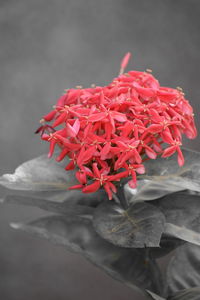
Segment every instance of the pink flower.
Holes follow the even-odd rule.
[[[137,184],[137,175],[145,172],[143,162],[148,159],[156,159],[159,154],[164,158],[172,155],[177,151],[178,163],[181,167],[184,163],[184,158],[180,148],[183,134],[192,139],[196,137],[197,133],[194,121],[193,109],[185,98],[182,90],[162,87],[154,76],[148,72],[134,71],[124,72],[130,58],[130,53],[127,53],[121,63],[120,75],[114,79],[109,85],[102,87],[96,86],[84,89],[80,87],[70,89],[58,99],[54,109],[42,118],[41,125],[36,132],[41,134],[41,138],[50,143],[49,158],[53,155],[55,147],[60,148],[60,153],[56,158],[57,162],[69,157],[70,161],[65,169],[70,170],[77,168],[76,177],[79,183],[71,188],[80,188],[85,193],[95,192],[100,188],[104,188],[110,200],[116,191],[116,182],[130,176],[129,185],[134,189]]]
[[[97,164],[98,163],[93,163],[92,167],[93,171],[92,173],[91,171],[86,169],[82,171],[83,176],[81,179],[80,175],[77,175],[78,179],[82,184],[85,183],[85,176],[87,176],[91,177],[94,181],[94,182],[90,184],[83,187],[82,191],[85,193],[87,193],[96,192],[101,186],[104,187],[104,188],[108,194],[110,201],[112,198],[112,192],[115,192],[116,194],[116,187],[110,182],[112,178],[110,177],[112,176],[107,176],[107,173],[110,171],[103,168],[100,170],[98,169]],[[84,177],[84,181],[83,179]]]

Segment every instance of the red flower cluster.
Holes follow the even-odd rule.
[[[129,52],[124,58],[121,64],[120,75],[107,86],[102,87],[98,86],[84,89],[80,87],[70,89],[58,99],[57,104],[51,112],[43,117],[41,127],[36,131],[41,133],[41,138],[50,143],[49,158],[53,154],[56,144],[62,149],[56,160],[61,162],[67,155],[70,159],[70,163],[66,167],[66,171],[78,167],[76,174],[79,184],[70,188],[81,188],[84,193],[96,192],[101,186],[105,189],[110,199],[112,199],[112,193],[116,193],[116,186],[112,183],[130,175],[129,186],[136,188],[136,173],[143,174],[145,170],[143,163],[146,159],[156,159],[157,155],[167,157],[177,152],[178,156],[178,162],[181,167],[185,162],[180,148],[183,133],[189,138],[195,138],[197,133],[195,127],[192,108],[185,98],[181,88],[174,89],[161,86],[152,74],[150,69],[146,72],[132,71],[123,73],[130,56]],[[53,122],[48,126],[46,122]]]

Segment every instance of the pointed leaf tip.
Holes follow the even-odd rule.
[[[14,229],[19,229],[23,227],[23,224],[21,223],[10,223],[10,227]]]
[[[149,293],[147,294],[151,296],[151,299],[158,300],[167,300],[165,298],[161,297],[158,295],[152,292],[153,291],[146,290],[147,293]]]

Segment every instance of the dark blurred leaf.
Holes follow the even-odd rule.
[[[187,289],[200,286],[200,247],[189,243],[187,243],[177,249],[174,256],[171,260],[168,266],[167,275],[167,280],[169,287],[169,294],[172,295],[176,292],[181,291],[179,290]],[[178,297],[174,299],[179,299]],[[200,298],[200,293],[199,296]],[[187,298],[182,298],[185,299]]]
[[[147,290],[148,296],[149,294],[151,298],[149,299],[158,300],[166,300],[166,298],[161,297],[158,295],[152,292]]]
[[[66,160],[60,163],[56,162],[53,158],[49,159],[47,155],[43,155],[36,158],[26,162],[21,165],[16,169],[14,174],[5,174],[0,177],[0,184],[10,189],[19,190],[39,191],[60,190],[66,190],[70,186],[78,183],[74,175],[74,171],[70,171],[68,172],[63,168],[67,165],[68,161]]]
[[[29,196],[19,196],[15,195],[9,196],[9,195],[5,198],[5,202],[9,204],[17,204],[30,206],[39,208],[47,211],[65,215],[66,216],[74,216],[72,215],[82,216],[90,218],[92,218],[93,212],[94,212],[94,208],[89,206],[84,205],[74,204],[68,203],[68,201],[61,202],[49,201],[47,200]]]
[[[15,191],[14,194],[12,190],[6,190],[0,201],[2,203],[20,204],[25,205],[39,207],[43,209],[49,210],[51,203],[55,203],[55,205],[62,207],[66,206],[80,205],[85,206],[96,207],[100,202],[107,201],[107,197],[103,190],[99,190],[95,193],[87,194],[82,193],[82,191],[75,190],[71,191],[53,192],[33,192]]]
[[[176,154],[168,158],[169,159],[159,157],[155,160],[149,160],[145,162],[145,166],[146,172],[144,175],[138,176],[138,189],[130,189],[126,184],[125,190],[130,202],[137,201],[150,200],[158,198],[167,194],[182,190],[188,189],[200,192],[200,153],[187,149],[182,149],[185,159],[185,163],[183,167],[178,166]]]
[[[173,236],[195,244],[200,245],[200,195],[185,194],[179,191],[179,193],[175,193],[156,200],[151,202],[153,204],[161,210],[165,216],[166,220],[166,227],[165,232]]]
[[[190,230],[184,227],[178,226],[175,225],[170,223],[166,223],[165,226],[165,233],[166,233],[171,236],[174,237],[178,238],[191,243],[198,245],[200,245],[200,237],[199,233],[196,232],[192,230]]]
[[[93,223],[96,231],[105,239],[116,245],[124,247],[133,247],[137,248],[150,247],[154,247],[159,245],[161,236],[164,230],[164,226],[165,220],[164,215],[155,207],[149,204],[145,203],[138,203],[129,207],[127,210],[122,209],[121,207],[113,202],[105,202],[98,206],[94,213]]]
[[[182,290],[176,293],[172,296],[168,297],[167,299],[160,296],[150,291],[148,291],[146,292],[150,295],[151,299],[156,300],[200,300],[200,287],[194,287],[196,288],[186,289]]]
[[[157,293],[162,293],[163,284],[161,279],[162,277],[154,260],[146,260],[146,257],[143,251],[136,249],[127,249],[115,246],[100,237],[94,230],[90,220],[77,217],[51,216],[37,220],[26,225],[22,224],[12,224],[11,226],[16,229],[20,229],[49,240],[57,244],[65,246],[67,250],[82,254],[86,258],[99,267],[114,278],[123,282],[133,288],[149,289]]]
[[[180,291],[177,293],[176,293],[172,296],[167,299],[170,300],[200,300],[200,287],[194,287],[196,288],[187,289]]]
[[[161,238],[160,242],[160,246],[158,247],[153,247],[149,248],[150,253],[151,257],[155,259],[160,258],[168,254],[174,250],[178,247],[185,243],[186,242],[177,238],[175,238],[164,233]]]

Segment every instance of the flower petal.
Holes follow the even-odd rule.
[[[184,164],[184,157],[182,152],[180,148],[181,147],[177,147],[178,159],[178,163],[181,168]]]
[[[88,185],[82,189],[82,192],[85,193],[89,193],[96,192],[100,187],[101,186],[100,181],[95,181],[95,182],[89,185]]]
[[[163,158],[168,157],[172,155],[176,152],[177,148],[176,146],[171,146],[167,148],[163,151],[162,157],[165,157]]]

